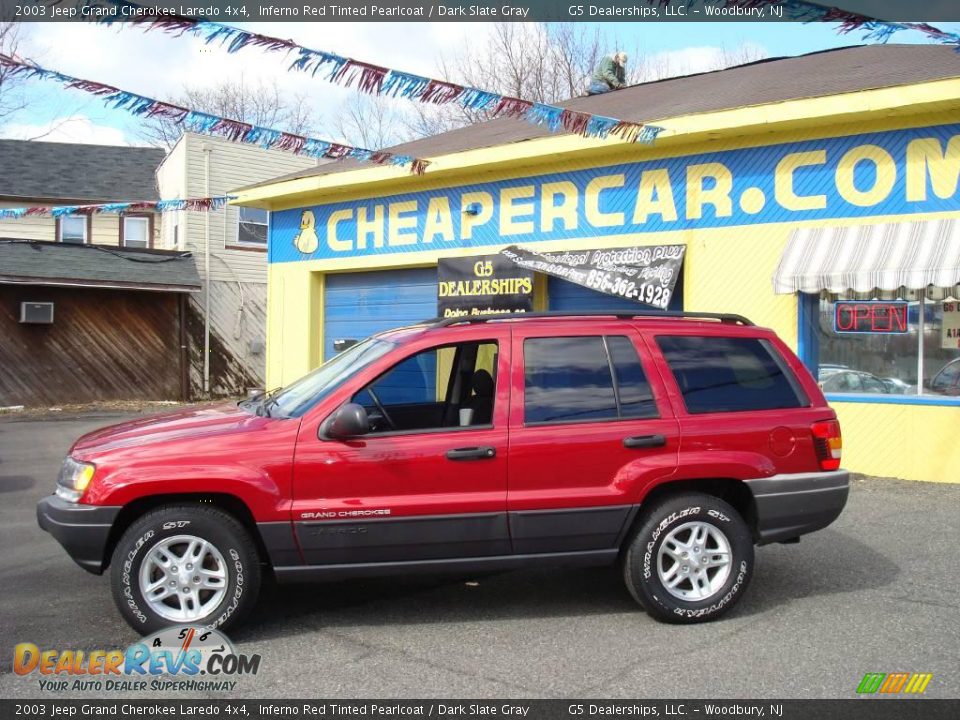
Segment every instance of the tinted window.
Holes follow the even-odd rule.
[[[757,410],[800,407],[801,399],[792,382],[766,342],[760,339],[683,336],[659,336],[657,341],[676,379],[689,413]]]
[[[618,416],[610,368],[602,336],[587,337],[560,337],[527,339],[524,343],[525,383],[525,422],[572,422],[601,419],[614,419]]]
[[[656,417],[658,414],[651,390],[635,348],[631,341],[626,336],[608,336],[606,340],[612,364],[614,368],[620,402],[620,416],[624,418],[633,418]]]

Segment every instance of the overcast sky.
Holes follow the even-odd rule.
[[[279,85],[286,93],[307,92],[313,107],[330,120],[350,91],[300,73],[285,70],[289,62],[284,55],[248,48],[233,54],[189,36],[176,38],[157,31],[148,32],[120,24],[111,27],[85,23],[28,23],[21,53],[48,68],[162,99],[187,84],[194,86],[213,85],[223,78],[243,74],[248,81],[265,80]],[[603,24],[602,30],[628,48],[640,47],[647,57],[668,56],[671,67],[686,74],[712,68],[723,47],[733,49],[746,42],[767,56],[791,55],[860,43],[859,34],[841,35],[825,24],[727,23],[635,23]],[[335,52],[388,67],[436,76],[438,57],[453,55],[469,43],[481,43],[491,27],[480,23],[326,23],[242,23],[243,28],[292,39],[304,46]],[[35,81],[28,85],[32,106],[0,128],[0,137],[31,138],[54,128],[44,140],[115,144],[138,143],[134,132],[139,121],[123,112],[105,109],[101,100],[77,91],[69,91],[50,81]],[[895,36],[896,42],[928,42],[920,33],[902,32]],[[938,23],[944,29],[960,32],[960,23]]]

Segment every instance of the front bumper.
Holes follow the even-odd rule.
[[[71,503],[51,494],[37,504],[37,517],[39,526],[53,536],[63,547],[74,561],[84,569],[95,574],[101,574],[106,566],[105,554],[110,531],[121,508],[117,506],[96,506]]]
[[[842,470],[811,473],[787,474],[744,481],[752,492],[756,511],[756,531],[758,545],[792,539],[828,526],[839,516],[845,506],[849,492],[849,472]]]

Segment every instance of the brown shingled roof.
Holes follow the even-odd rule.
[[[792,57],[774,58],[721,70],[645,83],[602,95],[576,98],[558,104],[564,107],[626,120],[649,123],[666,118],[888,87],[960,77],[960,55],[951,46],[931,45],[886,44],[847,47]],[[390,147],[390,152],[418,157],[430,157],[545,137],[551,134],[547,129],[516,119],[496,119]],[[282,181],[345,172],[367,166],[359,161],[349,160],[329,163],[291,173],[250,187],[258,187]]]

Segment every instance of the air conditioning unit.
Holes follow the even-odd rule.
[[[20,323],[29,324],[52,324],[54,317],[54,303],[50,302],[21,302]]]

